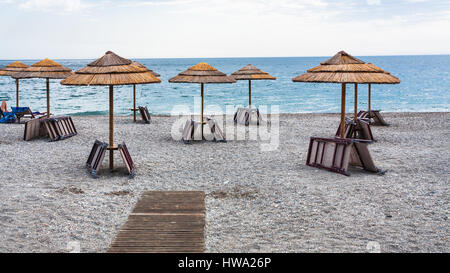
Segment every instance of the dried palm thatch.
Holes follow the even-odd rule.
[[[173,83],[201,83],[201,134],[203,139],[204,126],[205,122],[204,121],[204,84],[232,83],[236,83],[236,80],[228,76],[224,73],[219,71],[215,68],[204,62],[198,64],[191,67],[187,70],[168,80]]]
[[[236,80],[276,80],[276,78],[270,75],[266,72],[262,71],[254,66],[250,64],[249,64],[235,72],[231,74],[231,77],[235,79]]]
[[[11,76],[15,74],[23,71],[29,67],[23,63],[19,61],[16,61],[12,63],[7,65],[2,69],[0,69],[0,76]],[[16,83],[16,106],[19,107],[19,79],[15,79]]]
[[[4,68],[0,69],[0,76],[11,76],[16,73],[24,71],[28,66],[19,61],[16,61],[12,63],[5,66]]]
[[[72,74],[72,70],[52,60],[48,59],[45,59],[32,65],[21,72],[12,75],[13,78],[37,78],[58,79],[64,79]]]
[[[170,79],[169,78],[169,82],[174,83],[199,83],[203,84],[222,83],[235,83],[236,80],[228,76],[224,73],[219,71],[215,68],[204,62],[203,62],[191,67],[187,70],[178,74],[178,75]]]
[[[270,75],[266,72],[264,72],[254,66],[250,64],[246,66],[245,66],[239,70],[231,74],[232,75],[230,76],[236,80],[248,80],[249,82],[249,108],[251,108],[251,81],[254,80],[276,80],[276,78]]]
[[[61,84],[66,85],[77,85],[86,86],[91,85],[95,86],[108,85],[123,85],[140,84],[159,83],[162,81],[157,78],[144,66],[138,66],[133,64],[131,60],[123,58],[108,50],[104,56],[89,64],[85,67],[78,70],[72,75],[61,81]]]
[[[134,64],[131,60],[121,57],[111,51],[107,51],[104,56],[92,62],[85,67],[76,71],[74,74],[61,81],[61,84],[66,85],[87,86],[91,85],[104,86],[109,86],[109,152],[109,166],[111,170],[114,168],[114,158],[113,154],[114,150],[117,150],[117,145],[114,145],[114,128],[113,113],[114,109],[113,100],[114,95],[113,88],[114,85],[131,85],[142,84],[159,83],[162,81],[156,77],[144,66],[140,64]]]
[[[376,66],[370,63],[366,63],[358,59],[343,51],[340,51],[334,56],[320,65],[306,71],[308,72],[292,79],[295,82],[335,83],[344,83],[367,84],[373,83],[374,84],[397,84],[401,81],[396,77]]]
[[[152,75],[156,77],[160,77],[161,75],[153,71],[154,70],[147,69]],[[136,66],[146,68],[145,66],[140,63],[136,61],[133,61],[132,64]]]
[[[346,86],[347,83],[351,83],[355,84],[355,100],[354,119],[357,120],[357,84],[369,84],[369,91],[370,89],[370,84],[396,84],[400,83],[400,80],[389,73],[374,65],[369,63],[366,64],[365,62],[354,57],[344,51],[340,51],[331,58],[323,62],[318,66],[308,70],[307,73],[303,74],[292,79],[295,82],[331,83],[342,83],[341,96],[341,118],[340,126],[341,130],[340,134],[341,138],[345,138],[345,108]]]

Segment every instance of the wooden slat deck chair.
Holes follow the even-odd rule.
[[[366,111],[363,110],[358,113],[358,116],[361,116],[362,118],[366,118],[370,120],[370,124],[376,126],[389,126],[389,124],[385,121],[380,112],[380,110],[376,110]]]
[[[201,191],[148,191],[143,193],[140,199],[126,222],[118,233],[107,252],[110,253],[197,253],[204,252],[205,248],[205,194]]]
[[[201,123],[190,119],[186,121],[186,122],[184,127],[182,131],[182,139],[185,144],[189,144],[196,140],[202,140],[201,135]],[[206,140],[210,140],[220,142],[226,142],[224,135],[217,122],[213,119],[206,117],[205,120],[206,120],[205,124],[207,124],[210,130],[211,136],[204,136]]]
[[[34,119],[30,120],[25,123],[24,134],[24,140],[27,141],[44,136],[48,136],[50,139],[50,141],[57,141],[61,140],[77,135],[77,131],[71,117],[50,117],[52,118],[40,117],[42,118]]]
[[[98,178],[98,173],[102,163],[107,150],[108,150],[108,143],[102,142],[95,140],[94,144],[88,157],[86,164],[89,172],[94,178]],[[119,150],[120,154],[131,178],[135,176],[135,166],[127,147],[125,143],[123,142],[117,146],[117,150]]]
[[[361,167],[367,171],[379,174],[383,174],[386,172],[377,168],[374,163],[367,146],[371,141],[357,139],[323,138],[311,137],[308,152],[306,165],[324,169],[349,176],[348,167],[351,165]]]
[[[24,140],[27,141],[37,138],[39,138],[47,136],[48,134],[41,122],[46,117],[42,117],[40,118],[32,119],[28,121],[25,123],[24,134]]]
[[[361,139],[366,140],[375,141],[369,123],[367,119],[359,118],[358,118],[356,124],[353,119],[346,118],[345,123],[345,138]],[[340,135],[340,130],[341,126],[339,125],[335,135],[337,137],[341,136]]]
[[[95,140],[94,144],[89,155],[86,165],[90,173],[94,178],[98,178],[97,174],[100,168],[102,162],[106,153],[108,145],[107,143],[98,141],[99,140]]]
[[[255,121],[256,125],[260,125],[263,122],[262,117],[260,114],[259,109],[255,108],[238,108],[237,111],[234,116],[234,123],[238,123],[247,126],[253,122],[251,121]]]
[[[150,114],[147,107],[141,106],[138,107],[138,108],[142,118],[144,122],[144,123],[149,124],[150,124],[151,119]]]

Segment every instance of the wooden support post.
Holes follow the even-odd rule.
[[[369,118],[371,115],[371,85],[369,82],[368,87],[368,106]]]
[[[47,116],[49,119],[50,115],[50,97],[49,82],[49,78],[46,78],[46,83],[47,99]]]
[[[204,109],[204,85],[205,84],[201,83],[201,136],[203,141],[204,135],[204,121],[203,117]]]
[[[19,107],[19,79],[16,79],[16,107]]]
[[[113,170],[114,166],[114,149],[113,151],[114,141],[113,133],[114,129],[113,114],[114,109],[113,108],[113,85],[110,85],[109,88],[109,144],[110,148],[109,153],[109,167],[111,171]]]
[[[251,100],[251,80],[249,80],[249,110],[251,107],[251,103],[252,105]]]
[[[136,86],[134,83],[133,88],[133,121],[136,122]]]
[[[355,84],[355,88],[354,93],[355,91],[354,96],[355,96],[354,101],[354,121],[357,122],[357,112],[358,96],[358,87],[356,83]]]
[[[344,83],[342,84],[341,97],[341,119],[340,123],[341,133],[340,132],[341,138],[345,138],[345,109],[346,91],[346,84]]]

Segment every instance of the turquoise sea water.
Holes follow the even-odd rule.
[[[225,58],[187,59],[136,59],[161,75],[162,84],[137,85],[137,105],[147,105],[152,114],[170,114],[174,105],[188,105],[193,113],[194,97],[200,98],[200,84],[181,84],[169,83],[168,79],[203,60],[223,72],[229,74],[248,64],[252,64],[276,77],[277,81],[252,81],[252,104],[257,105],[279,105],[280,112],[287,113],[307,112],[312,113],[328,113],[340,111],[340,84],[312,84],[291,82],[292,78],[317,65],[329,57],[291,57],[289,58]],[[425,112],[450,111],[450,55],[433,55],[431,56],[357,56],[362,60],[373,63],[399,78],[402,82],[396,85],[372,85],[372,108],[395,112]],[[72,87],[60,85],[58,80],[51,80],[51,106],[53,114],[88,115],[108,114],[108,87]],[[224,110],[227,105],[236,107],[246,105],[248,101],[248,81],[239,81],[235,84],[212,84],[205,87],[205,106],[218,105]],[[20,81],[20,106],[31,106],[33,110],[46,111],[45,79],[29,79]],[[131,115],[129,109],[132,105],[132,86],[115,86],[115,113],[121,115]],[[15,104],[15,81],[9,77],[0,77],[0,100],[6,100],[10,106]],[[74,70],[82,68],[93,60],[54,60]],[[367,108],[367,85],[359,85],[359,109]],[[351,112],[353,108],[353,84],[347,87],[347,111]],[[11,60],[0,60],[0,68],[13,61]],[[39,60],[22,60],[26,64],[30,65]]]

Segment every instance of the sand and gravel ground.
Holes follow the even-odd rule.
[[[226,143],[205,142],[188,145],[172,139],[170,132],[174,117],[153,117],[151,125],[133,124],[130,117],[115,118],[115,140],[125,141],[136,164],[137,174],[134,179],[129,179],[119,155],[115,155],[118,170],[112,173],[106,170],[109,161],[107,156],[99,179],[91,179],[84,165],[95,138],[107,141],[107,117],[73,117],[79,135],[63,141],[49,142],[45,139],[23,142],[23,125],[0,124],[0,252],[66,252],[68,242],[79,240],[82,252],[104,252],[126,220],[142,192],[148,190],[203,190],[207,195],[206,251],[214,252],[365,252],[369,242],[377,242],[383,252],[449,252],[450,228],[448,215],[450,207],[450,113],[388,113],[383,115],[392,125],[388,127],[372,127],[373,133],[378,141],[370,146],[371,153],[379,168],[389,170],[383,177],[354,169],[349,177],[305,166],[309,136],[332,136],[337,128],[338,114],[282,114],[279,119],[279,146],[273,151],[264,151],[261,140],[230,140]]]

